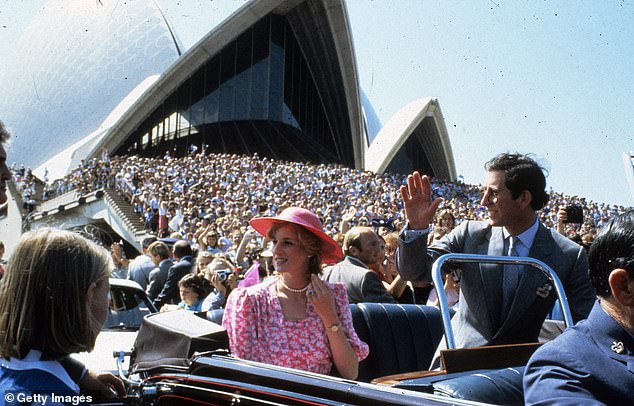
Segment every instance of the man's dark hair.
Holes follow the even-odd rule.
[[[608,281],[609,276],[612,270],[619,268],[625,269],[631,277],[634,277],[634,210],[630,210],[611,219],[609,223],[604,226],[599,234],[593,241],[589,251],[589,275],[597,294],[602,297],[607,297],[611,295],[611,291]]]
[[[153,236],[148,236],[150,237],[145,237],[142,241],[142,246],[145,250],[146,249],[154,242],[157,241],[157,237]]]
[[[4,144],[9,140],[10,136],[10,134],[8,130],[2,121],[0,119],[0,144]]]
[[[543,168],[533,159],[527,155],[506,153],[502,153],[493,158],[485,164],[486,171],[500,171],[505,173],[506,177],[506,186],[510,191],[513,199],[517,199],[523,190],[528,190],[532,197],[531,207],[535,210],[539,210],[545,206],[549,199],[549,195],[545,191],[546,185],[546,181]]]
[[[179,259],[184,257],[187,256],[192,256],[193,254],[192,249],[190,243],[184,240],[180,240],[175,243],[173,248],[174,256]]]

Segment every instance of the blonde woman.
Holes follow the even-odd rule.
[[[0,287],[0,388],[27,394],[32,393],[78,394],[81,378],[75,379],[68,366],[69,354],[92,350],[97,336],[107,318],[109,301],[109,275],[114,265],[107,251],[79,235],[69,232],[50,229],[41,229],[23,235],[10,260]],[[109,378],[96,378],[102,382],[107,381],[118,390],[123,390],[122,384],[113,376],[108,374]]]

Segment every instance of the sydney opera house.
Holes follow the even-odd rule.
[[[51,179],[62,176],[83,159],[100,156],[105,150],[111,155],[157,155],[169,149],[183,154],[193,145],[206,145],[208,151],[253,154],[292,161],[329,162],[377,172],[406,172],[416,169],[442,179],[456,180],[456,173],[450,142],[438,100],[427,96],[407,104],[382,126],[361,87],[345,0],[252,0],[245,3],[231,2],[236,7],[195,44],[186,51],[155,0],[90,2],[84,0],[48,1],[23,33],[17,54],[2,82],[0,116],[14,133],[9,152],[11,159],[33,168],[41,177],[45,167]]]

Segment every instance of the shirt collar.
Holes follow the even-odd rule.
[[[363,261],[356,257],[349,255],[346,258],[352,263],[358,266],[365,268],[369,268]]]
[[[535,238],[539,227],[539,223],[536,216],[534,224],[523,232],[515,236],[523,245],[529,249],[532,247]],[[511,235],[504,226],[503,231],[505,240],[511,236]]]
[[[50,360],[42,361],[41,358],[42,355],[40,351],[31,349],[24,358],[20,359],[13,357],[8,360],[4,358],[0,359],[0,365],[4,368],[18,371],[35,369],[44,371],[58,378],[59,379],[74,392],[79,393],[79,387],[71,378],[63,367],[58,361]]]

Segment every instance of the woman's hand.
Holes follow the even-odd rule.
[[[117,242],[114,242],[111,247],[111,255],[115,264],[118,268],[122,266],[127,268],[129,261],[124,256],[123,248],[122,245]]]
[[[166,304],[162,306],[160,310],[161,313],[166,312],[183,309],[180,306],[172,304]]]
[[[342,221],[348,222],[353,220],[356,215],[357,211],[355,207],[351,206],[345,210],[344,211],[341,217]]]
[[[399,275],[396,266],[394,259],[389,256],[386,256],[383,263],[383,268],[388,276],[390,277],[389,283],[390,283]]]
[[[312,274],[311,277],[311,285],[307,292],[307,300],[313,307],[326,327],[328,327],[339,323],[339,318],[337,313],[334,295],[332,291],[325,281],[321,280],[318,275]]]
[[[227,282],[226,291],[227,289],[230,291],[234,290],[238,285],[240,281],[238,277],[237,273],[233,272],[227,278]]]
[[[218,291],[223,292],[226,290],[218,274],[212,270],[209,270],[209,277],[208,279],[210,282]]]
[[[82,392],[95,393],[101,396],[105,399],[124,398],[126,395],[125,387],[121,379],[108,372],[97,372],[87,369],[85,374],[80,381],[79,385]]]
[[[332,360],[342,377],[353,380],[357,378],[359,360],[356,353],[348,340],[345,328],[338,316],[334,292],[326,282],[320,279],[317,275],[313,274],[311,277],[311,285],[307,293],[308,302],[312,304],[316,312],[321,319],[326,329],[326,333],[332,354]],[[332,330],[328,328],[337,325],[340,329]]]

